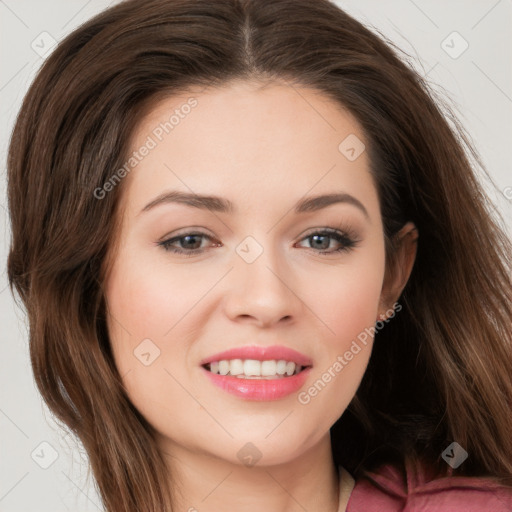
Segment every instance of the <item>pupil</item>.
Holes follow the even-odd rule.
[[[191,242],[190,241],[192,238],[192,245],[194,245],[194,238],[198,238],[198,236],[196,235],[188,235],[184,237],[183,236],[182,242],[183,240]],[[191,248],[193,249],[198,247],[190,247],[190,243],[189,245],[186,241],[185,243],[182,243],[183,246],[184,244],[186,248]],[[196,246],[197,244],[197,239],[196,241]],[[200,246],[200,243],[199,244]]]
[[[326,239],[327,241],[327,245],[324,243],[323,244],[321,243],[319,244],[323,247],[318,247],[316,248],[323,249],[327,249],[329,245],[328,241],[328,237],[327,237],[324,235],[313,235],[314,243],[316,243],[317,242],[319,238],[323,238],[325,243]]]

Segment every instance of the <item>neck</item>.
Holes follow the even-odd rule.
[[[338,511],[339,487],[339,479],[337,470],[332,460],[330,438],[328,434],[316,445],[292,460],[266,467],[262,460],[250,468],[238,462],[218,458],[208,454],[189,451],[182,446],[165,444],[164,451],[172,478],[171,485],[174,503],[173,510],[192,512],[216,512],[220,510],[236,510],[242,512],[259,512],[264,509],[279,512],[334,512]]]

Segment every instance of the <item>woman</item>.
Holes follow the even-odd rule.
[[[107,511],[242,510],[508,510],[512,502],[511,381],[510,321],[512,310],[510,242],[490,214],[491,206],[475,176],[470,159],[478,160],[457,123],[453,132],[420,77],[402,63],[388,45],[329,1],[254,1],[128,0],[102,13],[69,35],[48,58],[24,100],[9,151],[8,188],[13,237],[8,266],[9,277],[28,310],[32,362],[37,385],[51,409],[83,442]]]

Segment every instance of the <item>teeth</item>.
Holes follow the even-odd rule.
[[[244,373],[244,364],[242,360],[240,359],[234,359],[236,360],[231,360],[230,365],[230,374],[234,376],[236,375],[240,375]]]
[[[220,361],[219,362],[219,374],[222,375],[226,375],[229,373],[230,369],[230,362],[226,360],[222,360]]]
[[[286,372],[286,366],[287,362],[284,360],[278,360],[276,366],[276,373],[279,375],[284,375]]]
[[[261,364],[261,375],[264,376],[272,376],[277,374],[276,369],[277,365],[276,361],[270,360],[268,361],[262,361]]]
[[[223,360],[209,363],[209,370],[214,374],[237,376],[238,378],[257,379],[271,379],[280,378],[297,374],[304,368],[290,361],[280,360],[267,360],[263,361],[247,359],[248,360],[236,359],[231,360]]]
[[[249,359],[244,361],[243,366],[244,374],[247,376],[260,376],[261,374],[261,362],[257,360],[251,360]],[[229,361],[225,361],[228,363],[229,365]]]

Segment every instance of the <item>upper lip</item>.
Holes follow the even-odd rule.
[[[301,366],[312,366],[312,362],[310,358],[303,354],[295,350],[281,345],[265,346],[250,345],[250,346],[237,347],[215,354],[204,359],[199,363],[202,365],[222,360],[241,359],[250,359],[262,361],[265,360],[284,360],[295,363]]]

